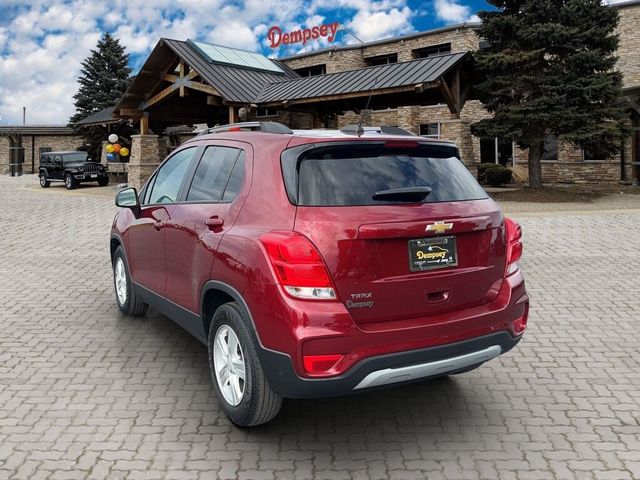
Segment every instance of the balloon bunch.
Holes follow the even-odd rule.
[[[108,161],[117,161],[118,156],[123,157],[128,156],[130,152],[126,147],[122,147],[118,142],[118,136],[115,134],[110,134],[108,138],[110,143],[106,145],[105,149],[107,153],[106,157]]]

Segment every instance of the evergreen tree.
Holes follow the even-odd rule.
[[[131,69],[128,65],[129,61],[129,56],[119,40],[113,37],[108,33],[104,33],[96,47],[82,63],[82,67],[78,81],[80,86],[78,92],[74,95],[76,112],[69,121],[72,126],[89,115],[105,108],[115,105],[125,92],[130,82]],[[92,145],[91,150],[99,150],[101,141],[105,140],[105,132],[98,127],[79,127],[75,129],[86,138]]]
[[[475,87],[480,99],[493,116],[471,125],[474,135],[485,137],[502,137],[515,140],[522,148],[529,148],[529,165],[530,187],[542,188],[541,163],[544,141],[547,135],[559,136],[577,146],[609,156],[618,150],[622,137],[628,133],[625,111],[621,101],[621,73],[614,71],[618,38],[615,31],[618,21],[618,10],[605,5],[599,0],[487,0],[500,11],[478,13],[483,22],[477,33],[490,45],[477,53],[476,60],[480,79]]]
[[[82,63],[82,68],[78,81],[80,88],[74,96],[75,101],[76,113],[71,119],[72,124],[95,112],[113,105],[121,98],[128,86],[131,70],[128,65],[129,57],[119,40],[114,38],[108,33],[104,33],[102,37],[98,42],[96,48]]]

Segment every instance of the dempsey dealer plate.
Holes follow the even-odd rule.
[[[440,237],[409,240],[408,244],[409,254],[409,265],[411,271],[422,271],[453,266],[457,266],[457,257],[455,236]]]

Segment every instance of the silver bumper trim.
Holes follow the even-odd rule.
[[[354,387],[354,390],[400,382],[410,381],[426,377],[444,374],[465,368],[469,366],[488,361],[500,355],[502,350],[498,344],[485,349],[467,354],[437,361],[397,368],[389,368],[372,372]]]

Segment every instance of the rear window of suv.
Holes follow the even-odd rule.
[[[375,193],[396,189],[427,188],[432,191],[421,201],[429,203],[473,200],[489,198],[485,192],[458,157],[458,150],[453,146],[428,144],[415,142],[388,141],[373,144],[361,143],[324,145],[305,150],[301,154],[297,148],[283,153],[282,164],[285,182],[290,200],[299,206],[347,206],[396,204],[404,202],[385,197],[374,199]]]

